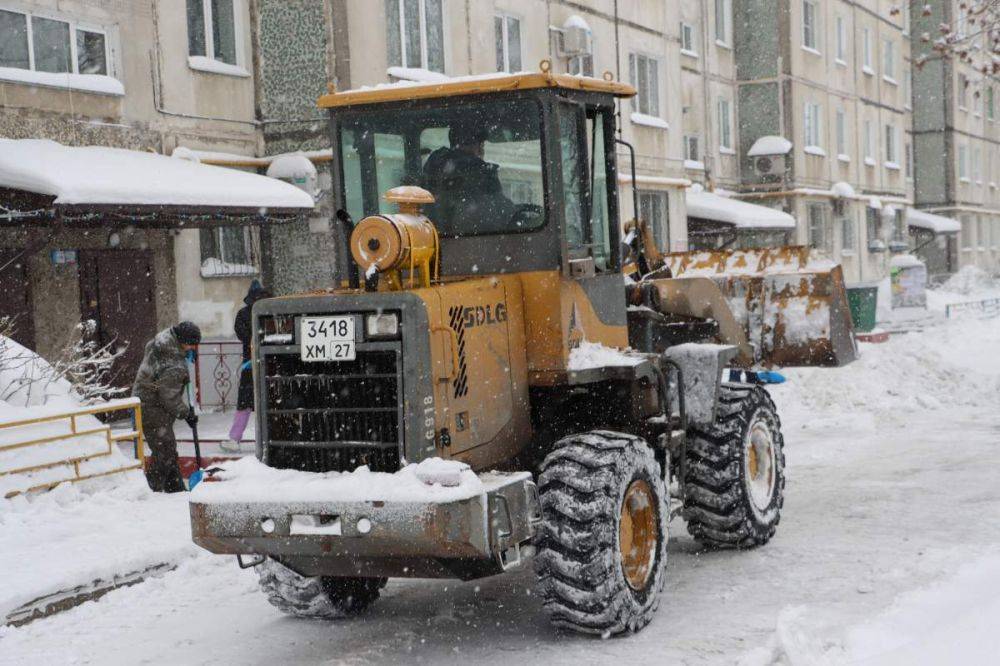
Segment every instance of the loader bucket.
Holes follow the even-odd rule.
[[[737,250],[698,251],[667,254],[664,258],[674,278],[652,282],[673,282],[669,285],[657,285],[663,308],[667,313],[701,317],[709,316],[724,324],[734,319],[743,334],[726,333],[726,325],[720,326],[721,341],[742,347],[736,363],[749,366],[748,356],[753,355],[753,364],[769,366],[843,366],[856,359],[857,350],[841,267],[816,255],[810,248],[802,246]],[[705,277],[715,283],[730,313],[720,312],[719,300],[705,296]]]

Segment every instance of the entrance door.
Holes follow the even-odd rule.
[[[14,249],[0,249],[0,318],[12,318],[14,328],[13,339],[33,351],[35,347],[35,337],[32,301],[28,270],[27,257],[22,255],[22,250]]]
[[[113,344],[115,348],[125,347],[125,351],[115,362],[108,380],[116,387],[129,387],[142,360],[145,344],[156,335],[156,310],[152,252],[147,250],[98,250],[80,252],[81,313],[84,321],[91,319],[97,324],[93,339],[100,345]]]

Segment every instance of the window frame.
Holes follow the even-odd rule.
[[[848,256],[852,256],[856,255],[858,249],[857,244],[856,222],[851,206],[845,205],[842,213],[840,216],[840,249],[841,255]]]
[[[832,229],[828,223],[827,207],[825,204],[817,202],[809,202],[807,205],[807,245],[823,252],[826,252],[829,256],[833,254],[833,246]],[[819,233],[821,243],[817,243],[815,231],[816,227],[813,215],[815,211],[819,211]]]
[[[968,145],[960,144],[957,148],[957,173],[959,181],[963,183],[967,183],[971,182],[969,178],[968,158]]]
[[[898,171],[898,152],[899,148],[898,143],[898,131],[896,126],[891,123],[885,123],[885,159],[884,166],[891,169],[894,168]]]
[[[867,26],[862,28],[862,65],[861,70],[865,75],[872,76],[875,74],[873,67],[873,49],[871,29]]]
[[[820,54],[820,29],[821,29],[818,11],[819,8],[816,0],[802,0],[802,32],[801,36],[803,49],[816,54]]]
[[[701,139],[699,134],[686,134],[683,141],[684,155],[685,160],[690,161],[701,162],[701,152],[700,147]],[[695,147],[694,157],[690,150],[690,149],[692,142]]]
[[[105,76],[117,79],[118,70],[112,46],[112,27],[79,19],[63,14],[45,11],[34,11],[13,7],[1,6],[1,10],[22,16],[25,20],[28,55],[28,68],[9,67],[13,69],[48,74],[52,73],[36,69],[36,61],[32,19],[35,18],[59,22],[67,24],[69,33],[69,53],[71,70],[67,72],[60,72],[56,74],[69,74],[91,76]],[[79,71],[79,57],[77,39],[77,35],[80,31],[103,35],[104,42],[104,51],[106,70],[105,74],[84,74]]]
[[[631,81],[637,92],[632,101],[633,112],[655,118],[661,118],[660,111],[660,58],[642,52],[634,51],[629,53],[629,70]],[[644,65],[647,86],[646,90],[641,89],[638,78],[641,65]],[[655,68],[654,75],[650,75],[649,66],[651,62]],[[642,110],[645,102],[646,110]],[[654,89],[650,90],[651,85]]]
[[[245,42],[244,27],[241,21],[243,5],[241,0],[227,0],[232,3],[233,19],[234,63],[228,63],[216,57],[214,31],[215,16],[212,7],[212,0],[201,0],[202,4],[203,33],[205,54],[191,54],[189,35],[188,54],[189,58],[205,58],[224,66],[245,69],[245,59],[242,46]],[[185,15],[188,9],[185,5]]]
[[[956,90],[957,96],[956,103],[958,108],[964,111],[968,111],[968,97],[967,93],[968,85],[968,79],[965,74],[959,72]]]
[[[715,0],[714,7],[714,31],[715,41],[717,45],[728,49],[732,49],[732,0]]]
[[[721,153],[730,154],[735,154],[735,150],[733,146],[732,128],[733,124],[732,103],[728,98],[722,97],[718,97],[716,102],[717,128],[719,136],[719,149]],[[723,122],[723,108],[725,108],[725,122]]]
[[[441,69],[439,73],[445,73],[447,69],[447,48],[448,36],[446,30],[447,0],[418,0],[418,26],[420,46],[420,53],[419,64],[410,64],[407,52],[405,0],[390,0],[395,2],[398,8],[398,15],[399,67],[406,69],[419,69],[427,71],[439,71],[431,69],[428,44],[427,1],[437,1],[440,5],[441,29],[442,40],[440,52],[441,62]],[[390,23],[386,21],[386,30],[390,30]],[[394,60],[390,54],[389,61]],[[385,45],[389,46],[389,39]]]
[[[839,160],[844,161],[844,157],[851,157],[847,151],[847,136],[846,113],[843,108],[838,108],[835,113],[835,149]]]
[[[654,241],[658,244],[661,251],[669,251],[670,237],[669,212],[669,194],[661,190],[647,190],[639,189],[638,194],[640,209],[636,216],[642,216],[642,212],[645,207],[644,200],[652,201],[654,200],[658,201],[661,215],[660,218],[652,222],[652,232],[654,237]],[[650,206],[651,209],[657,206]],[[650,223],[648,219],[645,222]]]
[[[252,225],[238,225],[228,226],[224,225],[199,229],[199,273],[202,279],[207,279],[251,277],[260,275],[261,267],[259,252],[255,248],[259,247],[259,239],[255,238],[254,234],[258,233]],[[237,229],[242,230],[244,253],[245,251],[246,262],[229,261],[225,256],[225,244],[222,237],[223,231]],[[204,265],[207,259],[214,259],[224,265],[235,266],[250,266],[254,270],[237,270],[206,274]],[[211,243],[216,253],[206,257],[205,250],[206,243],[203,234],[211,234]]]
[[[521,16],[509,12],[497,11],[494,14],[494,20],[500,19],[502,32],[501,37],[501,41],[503,49],[503,68],[500,68],[500,62],[497,63],[497,72],[513,73],[523,69],[523,44],[521,30],[521,24],[523,20]],[[509,39],[510,30],[509,21],[513,21],[517,23],[518,38],[518,61],[521,66],[517,69],[512,69],[510,57],[510,37]]]
[[[822,107],[818,102],[804,101],[803,128],[803,132],[804,146],[807,151],[811,148],[823,150],[822,141],[821,143],[823,126],[822,119]]]
[[[895,42],[890,38],[884,38],[882,46],[882,79],[886,82],[892,85],[899,85],[895,76],[896,72],[896,55]]]
[[[839,65],[846,66],[847,41],[846,28],[846,18],[842,15],[838,14],[835,18],[835,62]]]
[[[695,26],[684,21],[680,21],[680,53],[690,57],[700,57],[696,47],[695,30]],[[689,39],[685,39],[685,35],[689,35]]]
[[[873,122],[869,119],[865,119],[863,123],[863,132],[862,136],[863,160],[866,165],[872,167],[877,165],[877,159],[875,156],[875,142]]]

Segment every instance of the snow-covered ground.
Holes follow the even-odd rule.
[[[1000,319],[961,318],[862,348],[862,359],[846,368],[788,370],[789,383],[772,388],[785,429],[788,483],[782,521],[774,541],[759,550],[741,553],[705,551],[685,535],[682,520],[672,522],[667,584],[660,610],[650,626],[636,636],[603,641],[553,631],[544,620],[530,569],[479,581],[391,581],[379,602],[364,617],[342,622],[295,621],[271,608],[256,588],[256,573],[238,570],[233,559],[192,551],[187,543],[184,497],[154,497],[136,490],[44,496],[0,506],[0,571],[30,578],[37,566],[39,581],[80,556],[72,539],[103,515],[108,552],[149,549],[173,558],[178,569],[55,616],[17,628],[0,629],[0,664],[43,663],[443,663],[583,663],[796,664],[989,664],[1000,654],[1000,457]],[[961,300],[976,300],[983,290],[973,290]],[[131,515],[138,526],[118,526]]]

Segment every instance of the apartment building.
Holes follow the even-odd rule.
[[[792,241],[813,246],[842,264],[848,282],[876,280],[887,274],[892,253],[908,249],[906,209],[911,205],[913,186],[910,146],[911,116],[909,67],[910,49],[903,17],[893,14],[889,0],[778,0],[766,3],[713,0],[715,10],[734,11],[739,175],[740,198],[782,208],[798,220]]]
[[[258,154],[261,142],[256,115],[250,0],[152,0],[144,3],[113,0],[0,0],[0,137],[14,139],[49,139],[68,146],[96,145],[170,154],[179,148],[249,155]],[[130,338],[145,339],[179,317],[197,321],[207,336],[230,336],[233,316],[258,268],[256,232],[244,227],[154,229],[108,221],[95,228],[77,229],[68,224],[52,232],[25,224],[6,224],[0,234],[4,256],[14,258],[4,273],[5,298],[13,309],[34,315],[19,318],[24,341],[46,356],[54,353],[75,335],[74,327],[81,319],[96,318],[99,330],[131,330]],[[100,302],[120,304],[115,308],[99,307]]]
[[[943,245],[931,243],[928,247],[949,273],[963,266],[976,266],[993,273],[1000,271],[1000,110],[1000,87],[992,77],[986,77],[973,66],[956,57],[938,57],[922,38],[924,32],[937,37],[941,24],[952,26],[962,36],[974,34],[979,28],[968,24],[963,15],[962,3],[957,0],[946,0],[925,5],[930,13],[914,12],[912,19],[912,49],[916,55],[927,57],[924,65],[913,70],[914,88],[915,204],[922,210],[961,221],[959,238]]]

